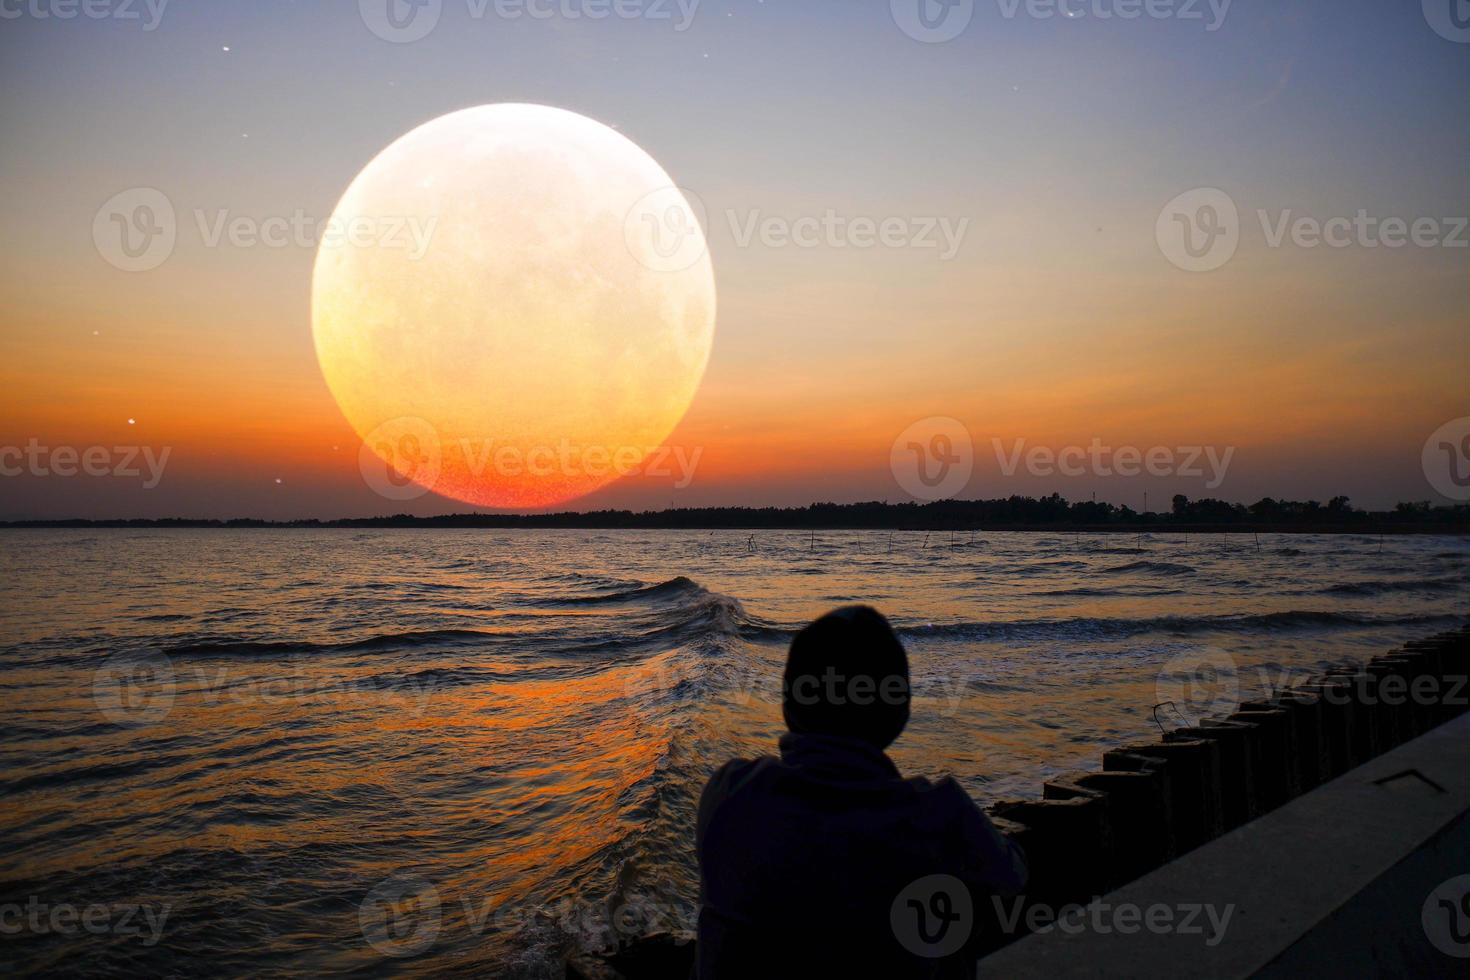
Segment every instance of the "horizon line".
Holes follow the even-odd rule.
[[[1181,494],[1182,504],[1165,511],[1135,511],[1127,506],[1089,500],[1071,501],[1055,493],[1042,497],[1020,496],[965,500],[837,503],[817,501],[804,505],[674,507],[639,511],[612,508],[590,511],[523,512],[470,512],[425,516],[402,513],[360,517],[270,519],[251,517],[20,518],[0,520],[0,528],[133,527],[287,527],[440,526],[689,529],[695,528],[932,530],[1035,529],[1111,530],[1161,526],[1176,530],[1211,528],[1345,530],[1403,530],[1414,528],[1470,529],[1470,504],[1435,504],[1429,501],[1401,501],[1390,510],[1358,510],[1343,496],[1328,502],[1279,500],[1268,496],[1250,505],[1211,498],[1192,500]]]

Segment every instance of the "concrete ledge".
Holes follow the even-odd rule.
[[[1220,937],[1141,930],[1129,935],[1088,929],[1070,934],[1057,929],[1028,936],[979,961],[977,977],[1198,977],[1297,976],[1307,973],[1341,976],[1393,975],[1463,977],[1470,975],[1470,959],[1456,959],[1434,947],[1420,922],[1421,909],[1432,891],[1447,879],[1470,873],[1470,716],[1463,716],[1395,749],[1104,897],[1106,905],[1182,907],[1208,904],[1233,910]]]

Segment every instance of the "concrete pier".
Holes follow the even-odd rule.
[[[1454,933],[1436,934],[1435,915],[1454,915],[1459,929],[1470,929],[1470,920],[1453,901],[1441,910],[1435,893],[1470,871],[1470,715],[1430,731],[1176,861],[1095,900],[1096,914],[1082,913],[1081,927],[1068,932],[1059,925],[1026,937],[978,961],[974,977],[1051,978],[1386,976],[1463,978],[1470,975],[1470,938],[1457,942]],[[1168,910],[1177,926],[1191,908],[1205,909],[1187,929],[1143,927],[1151,910]],[[1141,909],[1139,923],[1119,930],[1122,909]]]
[[[1104,754],[1102,774],[1073,773],[1047,783],[1042,801],[996,804],[992,809],[1024,843],[1032,860],[1032,892],[1048,901],[1080,902],[1122,885],[1146,871],[1275,810],[1305,792],[1426,733],[1465,712],[1470,695],[1470,628],[1410,644],[1359,667],[1335,669],[1320,681],[1285,691],[1270,700],[1246,703],[1224,717],[1166,733],[1160,743],[1133,745]],[[1097,778],[1106,774],[1150,771],[1167,774],[1148,790],[1142,784]],[[1088,797],[1090,818],[1083,821],[1063,811]],[[1077,854],[1083,841],[1104,851]]]

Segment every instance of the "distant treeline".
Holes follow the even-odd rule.
[[[1372,512],[1352,508],[1347,497],[1336,497],[1328,502],[1263,499],[1250,505],[1175,495],[1169,512],[1137,512],[1128,507],[1090,501],[1071,502],[1055,494],[1039,498],[1017,496],[991,500],[948,500],[930,503],[818,503],[796,508],[705,507],[639,512],[623,510],[529,514],[472,513],[427,517],[400,515],[360,519],[272,521],[253,519],[213,520],[174,519],[17,521],[0,523],[0,527],[49,527],[360,528],[419,527],[423,528],[734,529],[1023,530],[1036,529],[1119,530],[1165,529],[1188,530],[1256,530],[1393,533],[1470,531],[1470,505],[1434,506],[1427,502],[1399,503],[1394,510]]]

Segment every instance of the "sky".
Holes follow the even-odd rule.
[[[1425,446],[1470,436],[1470,170],[1470,38],[1434,3],[1205,0],[926,1],[927,29],[913,0],[499,0],[442,0],[421,10],[390,0],[418,40],[394,39],[384,0],[297,2],[0,0],[0,176],[7,190],[0,282],[0,519],[166,516],[296,518],[477,510],[434,492],[391,500],[364,477],[360,437],[332,397],[312,340],[313,241],[306,234],[275,245],[210,236],[219,220],[325,219],[368,161],[414,127],[459,109],[507,101],[562,107],[618,129],[701,203],[719,304],[708,367],[656,473],[635,473],[554,510],[1051,494],[1160,509],[1173,494],[1230,499],[1350,497],[1360,507],[1455,499]],[[102,245],[109,203],[142,187],[163,194],[176,213],[175,244],[161,265],[137,272]],[[864,222],[892,230],[883,242],[861,234]],[[1329,243],[1311,230],[1339,218]]]

